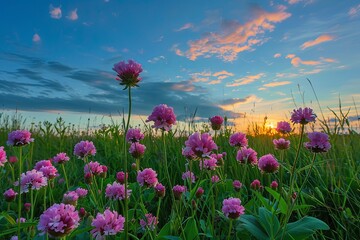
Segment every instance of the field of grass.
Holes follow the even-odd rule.
[[[209,131],[218,147],[215,153],[227,152],[222,163],[214,170],[200,170],[199,166],[200,160],[188,160],[181,154],[189,135],[196,131],[203,132],[211,130],[210,126],[197,126],[191,123],[185,130],[175,126],[171,132],[157,132],[148,125],[142,127],[145,138],[140,142],[146,146],[145,154],[138,162],[137,169],[151,168],[157,172],[157,178],[166,188],[165,198],[158,198],[153,188],[140,187],[136,180],[137,174],[136,169],[131,165],[137,161],[127,153],[130,144],[124,142],[124,126],[111,125],[91,131],[80,131],[60,119],[55,123],[45,122],[28,126],[24,126],[21,118],[11,117],[3,115],[1,119],[0,138],[0,146],[4,146],[8,158],[19,154],[19,148],[6,146],[8,135],[13,130],[27,128],[32,134],[34,142],[22,148],[22,172],[31,170],[39,160],[52,159],[57,153],[66,152],[70,159],[64,166],[68,181],[64,183],[64,172],[61,166],[54,164],[58,171],[59,176],[49,182],[48,186],[29,194],[21,194],[21,203],[32,202],[34,206],[32,215],[22,208],[21,216],[26,218],[26,222],[19,225],[15,222],[18,216],[18,196],[14,202],[7,202],[0,196],[0,239],[7,239],[18,234],[19,227],[23,239],[47,239],[48,235],[40,235],[37,229],[39,218],[45,209],[56,203],[61,203],[64,193],[79,187],[90,190],[86,197],[77,201],[76,209],[84,208],[87,213],[81,220],[79,226],[65,237],[69,239],[90,239],[91,222],[98,212],[103,213],[105,209],[117,210],[119,214],[128,216],[128,239],[321,239],[357,239],[360,233],[360,183],[359,178],[360,153],[360,135],[353,131],[343,134],[336,133],[336,129],[328,129],[332,149],[325,153],[317,154],[313,167],[311,165],[314,154],[310,152],[301,145],[296,158],[300,138],[299,131],[301,125],[293,125],[295,131],[286,135],[280,135],[274,131],[265,132],[251,126],[251,134],[247,135],[248,145],[256,151],[258,158],[267,154],[272,154],[279,160],[280,168],[277,173],[262,174],[257,167],[239,163],[236,159],[238,148],[229,145],[229,136],[234,133],[231,127],[223,127],[217,133]],[[96,161],[108,168],[106,176],[92,178],[92,185],[84,182],[84,160],[73,155],[74,145],[83,140],[92,141],[96,148],[96,155],[90,157],[85,161]],[[105,197],[105,187],[116,180],[116,173],[124,170],[125,157],[129,174],[128,189],[132,190],[128,205],[124,209],[124,200],[112,201]],[[0,192],[4,193],[9,188],[17,189],[13,184],[19,174],[18,162],[14,163],[7,162],[4,167],[0,167]],[[245,214],[233,220],[225,216],[222,210],[223,200],[232,197],[241,199],[241,205],[245,207]],[[142,228],[139,222],[148,212],[159,218],[155,229],[148,227]],[[291,141],[289,150],[276,150],[272,141],[281,137]],[[188,186],[180,200],[175,200],[170,187],[176,185]],[[191,168],[197,178],[194,184],[182,179],[182,174]],[[260,180],[262,187],[256,191],[249,186],[254,179]],[[125,239],[125,231],[123,231],[106,239]],[[239,192],[233,188],[233,180],[238,180],[243,184]],[[306,132],[312,132],[310,124],[305,126],[305,131],[302,142],[308,142]],[[199,186],[204,189],[204,193],[199,199],[194,195]],[[276,190],[270,188],[270,183],[275,180],[280,184]],[[215,174],[219,177],[218,183],[210,180]],[[292,175],[294,158],[298,159]],[[291,180],[292,176],[294,180],[291,193]],[[295,199],[293,192],[298,192]]]

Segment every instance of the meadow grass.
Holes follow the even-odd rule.
[[[215,141],[219,148],[218,153],[227,152],[223,166],[216,171],[199,171],[199,161],[193,162],[192,169],[197,177],[202,176],[200,183],[192,184],[193,192],[188,191],[181,201],[173,201],[167,180],[167,170],[170,177],[171,187],[178,184],[190,186],[182,178],[182,173],[189,169],[189,163],[182,154],[181,150],[190,133],[195,130],[205,132],[211,129],[205,124],[197,126],[189,123],[187,128],[176,127],[161,138],[160,132],[156,132],[148,125],[142,126],[145,137],[142,142],[147,148],[140,162],[140,169],[151,168],[157,172],[159,181],[166,186],[166,196],[162,200],[158,218],[157,239],[171,239],[162,234],[177,236],[182,239],[224,239],[231,235],[233,239],[256,239],[244,226],[244,222],[236,221],[230,223],[221,212],[223,199],[230,197],[239,197],[248,215],[260,216],[263,212],[262,206],[272,211],[274,206],[269,206],[276,202],[275,195],[267,188],[274,179],[282,185],[285,197],[290,185],[290,167],[293,163],[300,138],[297,131],[285,136],[291,142],[290,149],[285,151],[275,150],[272,140],[283,136],[255,124],[248,127],[248,146],[257,151],[259,157],[270,153],[282,161],[281,172],[274,174],[262,174],[257,167],[245,167],[236,161],[237,149],[229,145],[229,137],[233,132],[231,127],[222,128],[217,134]],[[317,231],[309,238],[318,239],[356,239],[360,232],[360,200],[359,163],[360,135],[350,130],[345,134],[340,134],[337,128],[350,129],[346,122],[339,126],[331,128],[323,122],[323,127],[330,136],[331,148],[329,152],[317,155],[316,160],[302,191],[298,196],[293,212],[289,217],[289,222],[293,222],[305,216],[315,217],[326,223],[331,229],[324,231]],[[23,171],[32,169],[37,161],[54,157],[58,152],[65,152],[72,158],[65,165],[70,191],[80,187],[87,188],[83,175],[84,162],[73,155],[74,145],[82,140],[92,141],[97,149],[96,155],[88,160],[96,161],[108,167],[107,178],[95,179],[99,193],[95,198],[104,204],[96,207],[91,197],[79,200],[77,208],[84,207],[88,213],[79,227],[67,239],[89,239],[90,222],[97,212],[102,211],[107,207],[121,209],[121,203],[117,202],[106,203],[104,192],[106,185],[115,181],[116,173],[123,170],[125,145],[124,140],[124,126],[114,124],[91,130],[81,131],[59,118],[55,123],[45,122],[25,126],[26,121],[18,116],[9,116],[1,115],[0,146],[4,146],[8,156],[15,155],[14,148],[5,147],[9,132],[13,130],[27,128],[31,131],[34,142],[23,148]],[[131,166],[135,159],[128,157],[129,187],[133,192],[129,201],[129,230],[131,238],[156,239],[156,233],[149,231],[141,231],[138,221],[147,211],[156,214],[159,204],[153,189],[142,189],[136,182],[137,173]],[[33,212],[34,218],[26,224],[22,224],[23,234],[36,239],[45,239],[45,236],[40,236],[36,230],[39,217],[44,210],[44,205],[48,207],[55,203],[60,203],[67,190],[67,185],[58,181],[65,176],[58,166],[59,176],[53,180],[47,192],[41,191],[36,192],[37,204]],[[6,203],[1,196],[0,239],[7,239],[16,234],[14,221],[17,217],[17,202]],[[301,148],[296,168],[296,177],[295,190],[300,188],[310,168],[312,156],[305,148]],[[10,167],[0,167],[1,184],[0,189],[1,194],[14,185]],[[201,186],[206,190],[204,195],[200,200],[193,197],[195,186]],[[265,189],[254,191],[249,187],[253,179],[259,179]],[[240,180],[243,186],[239,192],[234,191],[232,184],[233,180]],[[210,182],[210,177],[215,174],[219,175],[220,181],[214,184]],[[281,225],[285,214],[274,209]],[[30,195],[22,196],[24,202],[30,202]],[[163,163],[164,151],[166,151],[167,169]],[[197,237],[190,235],[195,228]],[[305,131],[312,132],[310,124]],[[24,217],[29,217],[29,213],[23,213]],[[16,177],[19,169],[14,168]]]

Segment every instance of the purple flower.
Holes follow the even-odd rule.
[[[245,147],[241,149],[237,152],[237,156],[236,158],[238,162],[243,164],[248,163],[246,164],[256,165],[258,161],[257,156],[257,152],[251,148],[247,148]]]
[[[213,175],[211,178],[211,182],[214,183],[216,183],[220,181],[220,179],[218,175]]]
[[[279,133],[286,134],[291,132],[292,130],[292,129],[289,123],[285,121],[281,121],[277,123],[276,131]]]
[[[129,149],[129,153],[136,159],[138,159],[142,157],[143,156],[146,149],[145,145],[141,144],[137,142],[133,142],[135,143],[132,143]]]
[[[204,189],[201,187],[199,187],[196,192],[195,194],[197,198],[201,198],[201,197],[204,193]]]
[[[99,175],[102,173],[103,173],[104,170],[101,164],[96,161],[97,162],[90,161],[92,162],[90,162],[84,166],[84,174]]]
[[[304,125],[310,122],[315,122],[316,116],[316,115],[311,108],[307,108],[307,107],[303,109],[301,108],[295,110],[295,108],[291,114],[291,121],[294,123],[299,123]]]
[[[125,182],[125,173],[122,171],[118,172],[117,171],[116,178],[116,179],[119,183],[124,184]],[[126,179],[128,179],[128,175],[126,172]]]
[[[195,174],[189,171],[187,171],[182,174],[182,179],[185,181],[189,180],[191,183],[195,183],[196,178]]]
[[[214,131],[215,129],[215,131],[220,129],[222,124],[224,120],[221,116],[214,116],[210,118],[211,126]]]
[[[44,175],[43,172],[38,171],[34,169],[21,174],[20,182],[21,188],[19,189],[21,189],[20,193],[28,192],[30,188],[34,190],[38,190],[43,187],[46,186],[47,186],[47,179]],[[15,181],[15,186],[18,186],[19,182],[18,180],[16,183]]]
[[[165,187],[160,183],[159,183],[154,187],[157,197],[161,198],[165,196]]]
[[[0,167],[3,167],[4,165],[7,161],[6,152],[5,153],[4,148],[2,145],[0,148]]]
[[[158,223],[158,222],[157,218],[150,213],[146,213],[148,214],[145,214],[145,219],[141,219],[140,222],[141,228],[144,230],[148,229],[147,228],[152,231],[153,231]]]
[[[55,204],[49,208],[41,214],[40,219],[38,226],[38,230],[47,233],[51,236],[55,238],[59,238],[63,237],[67,235],[76,228],[77,228],[79,224],[80,218],[77,211],[76,211],[74,206],[67,204],[60,203],[62,204]]]
[[[176,124],[176,117],[174,113],[173,107],[169,107],[165,104],[160,104],[154,108],[152,114],[147,118],[146,122],[153,121],[154,123],[153,128],[160,129],[166,131],[172,130],[171,129],[173,124]]]
[[[7,190],[6,190],[3,195],[5,199],[6,202],[12,202],[16,197],[17,193],[11,188]]]
[[[130,143],[133,143],[138,142],[143,139],[144,139],[144,134],[142,134],[140,129],[136,128],[132,128],[128,129],[128,130],[126,134],[126,141]]]
[[[23,146],[29,144],[35,140],[32,137],[31,139],[31,134],[29,131],[25,130],[16,130],[8,134],[8,138],[7,145],[12,146]]]
[[[53,160],[55,163],[62,164],[70,160],[70,158],[65,154],[67,153],[62,152],[60,153],[58,153],[54,158],[53,156]]]
[[[105,236],[114,235],[115,235],[119,232],[124,230],[124,228],[125,218],[121,215],[120,215],[115,211],[111,211],[108,209],[106,209],[103,214],[99,213],[97,214],[96,218],[92,220],[91,226],[95,227],[91,232],[93,238],[97,240],[101,240],[105,239]]]
[[[278,188],[278,182],[274,180],[274,181],[271,182],[270,187],[275,190]]]
[[[82,158],[86,157],[90,155],[95,156],[96,152],[96,149],[92,141],[81,141],[75,145],[74,150],[74,155],[78,156],[78,158]]]
[[[151,187],[153,187],[157,185],[158,181],[157,177],[157,173],[152,169],[151,168],[147,168],[142,171],[139,171],[137,177],[137,182],[138,182],[140,186]]]
[[[52,164],[50,160],[42,160],[38,162],[35,165],[34,169],[38,171],[43,172],[44,176],[49,179],[52,179],[56,177],[58,172],[57,170]]]
[[[241,204],[241,200],[238,198],[231,198],[233,197],[226,199],[223,200],[223,204],[222,211],[226,217],[233,219],[237,219],[239,216],[244,214],[245,213],[245,209]]]
[[[242,186],[242,183],[238,180],[234,180],[233,182],[233,186],[235,191],[239,192]]]
[[[253,181],[250,185],[251,188],[255,190],[257,190],[261,188],[261,182],[257,179],[253,180]]]
[[[107,184],[107,186],[105,192],[105,196],[113,200],[121,200],[125,199],[125,189],[125,185],[115,182],[112,183],[114,184]],[[126,197],[129,198],[131,194],[131,190],[129,189],[127,189],[127,195]]]
[[[286,140],[282,138],[278,139],[274,139],[273,142],[275,149],[280,150],[285,150],[289,148],[290,146],[290,141],[288,140]]]
[[[247,147],[248,145],[248,141],[246,137],[246,134],[239,132],[232,134],[229,139],[229,144],[234,147]]]
[[[114,64],[113,70],[118,73],[117,74],[118,78],[116,78],[120,83],[120,85],[125,85],[125,89],[129,87],[138,87],[138,83],[142,80],[139,76],[142,71],[142,65],[132,60],[128,60],[128,64],[124,61]]]
[[[212,150],[214,150],[218,149],[217,145],[215,143],[212,139],[211,135],[207,133],[200,134],[199,132],[196,132],[189,136],[189,137],[187,141],[185,141],[185,145],[188,149],[184,151],[190,151],[191,148],[191,150],[196,156],[201,158],[202,157],[208,156],[210,155]]]
[[[82,198],[83,198],[88,194],[88,190],[81,188],[77,188],[75,191],[81,199]]]
[[[217,160],[216,164],[219,166],[222,166],[224,163],[224,159],[223,159],[226,155],[228,153],[224,152],[219,154],[214,153],[210,155],[211,158],[215,158]]]
[[[211,158],[207,158],[199,161],[199,164],[200,170],[206,169],[204,170],[215,170],[217,166],[217,159],[215,158],[209,157]]]
[[[173,190],[174,196],[176,200],[180,200],[182,195],[186,190],[186,187],[181,185],[177,185],[175,186],[174,186],[172,190]]]
[[[327,134],[319,132],[313,132],[308,134],[308,139],[309,137],[310,142],[305,142],[304,145],[307,149],[315,153],[327,152],[331,147],[331,145],[329,141],[329,137]]]
[[[77,204],[77,200],[79,199],[79,195],[74,191],[70,191],[68,192],[63,195],[63,200],[61,201],[65,204],[70,204],[74,206],[78,205]]]
[[[185,157],[187,158],[185,159],[192,160],[198,157],[196,155],[190,147],[186,147],[182,149],[182,155]]]
[[[271,154],[268,154],[261,157],[258,162],[258,166],[259,170],[260,170],[264,173],[273,173],[277,171],[279,167],[279,164],[276,158]]]

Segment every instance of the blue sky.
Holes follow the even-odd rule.
[[[239,1],[201,1],[197,0],[177,1],[156,0],[148,1],[113,0],[65,1],[14,1],[6,0],[1,2],[0,15],[0,99],[3,111],[17,110],[37,120],[41,120],[62,115],[74,120],[86,116],[115,116],[127,108],[127,95],[117,83],[112,67],[116,62],[132,59],[142,64],[144,70],[140,87],[133,90],[134,116],[144,118],[150,114],[154,106],[163,103],[173,107],[179,119],[183,119],[197,108],[197,117],[202,120],[215,115],[227,115],[236,123],[256,121],[267,116],[271,121],[286,120],[293,108],[307,105],[319,111],[314,95],[306,78],[310,79],[316,91],[324,112],[328,114],[327,107],[337,110],[339,96],[344,106],[352,108],[351,115],[356,116],[355,106],[360,104],[360,30],[360,1],[317,0]]]

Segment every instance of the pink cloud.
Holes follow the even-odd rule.
[[[303,0],[288,0],[287,2],[292,5],[300,2],[301,1]]]
[[[173,50],[179,55],[183,54],[191,60],[196,60],[199,56],[210,57],[214,55],[226,61],[232,61],[237,59],[237,55],[241,52],[251,50],[256,45],[262,44],[267,39],[261,38],[266,31],[273,31],[275,28],[275,23],[281,22],[291,16],[291,14],[286,12],[282,9],[276,12],[268,12],[261,10],[256,13],[255,18],[242,25],[238,24],[234,27],[234,25],[226,27],[220,33],[211,33],[200,39],[188,42],[189,48],[186,52],[182,52],[175,47]]]
[[[286,85],[291,84],[291,82],[289,81],[284,81],[280,82],[273,82],[262,85],[265,87],[274,87]]]
[[[77,8],[72,11],[70,13],[67,17],[68,19],[74,21],[78,19]]]
[[[57,7],[53,7],[51,4],[50,6],[49,9],[50,7],[49,13],[51,17],[52,18],[56,19],[60,19],[62,16],[61,6]]]
[[[232,83],[227,84],[226,86],[229,87],[235,87],[243,85],[246,85],[251,83],[266,75],[264,73],[260,73],[256,75],[250,75],[236,80]]]
[[[291,64],[296,67],[297,67],[301,65],[309,65],[313,66],[314,65],[318,65],[322,63],[320,61],[308,60],[305,61],[301,59],[298,57],[294,57],[293,59],[292,57]]]
[[[186,81],[185,81],[172,85],[171,89],[173,90],[187,92],[191,92],[195,90],[195,86],[190,82]]]
[[[229,76],[234,76],[234,74],[226,71],[225,70],[221,70],[223,71],[216,72],[213,74],[211,75],[217,77],[218,77],[222,75]]]
[[[179,28],[175,30],[177,32],[189,29],[192,29],[194,27],[192,23],[187,23],[185,24]]]
[[[331,58],[327,58],[321,57],[321,60],[325,62],[332,63],[336,62],[336,59]]]
[[[275,53],[277,54],[273,54],[275,55],[272,57],[277,58],[281,57],[281,54],[279,53]]]
[[[301,45],[301,49],[303,50],[309,47],[311,47],[319,44],[325,42],[330,41],[334,39],[334,36],[328,35],[322,35],[320,36],[314,40],[311,40],[306,42]]]
[[[32,38],[32,41],[35,43],[39,43],[41,40],[41,38],[39,34],[35,33]]]
[[[289,59],[291,59],[295,57],[297,55],[293,54],[289,54],[284,58]]]
[[[353,7],[348,11],[348,15],[351,17],[353,17],[357,15],[358,15],[358,14],[360,10],[360,4],[358,5]]]

